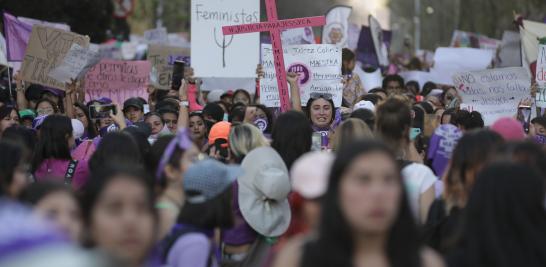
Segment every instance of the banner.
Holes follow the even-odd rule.
[[[18,18],[4,11],[3,15],[4,19],[4,32],[6,40],[7,52],[7,57],[8,61],[21,61],[24,59],[25,51],[29,41],[33,25],[39,25],[46,26],[66,31],[70,31],[70,27],[68,25],[59,23],[54,23],[21,17]]]
[[[315,44],[315,37],[313,32],[312,27],[307,27],[303,28],[297,28],[285,30],[281,33],[282,44],[285,45],[292,45],[311,44]]]
[[[62,83],[69,83],[73,79],[78,79],[82,78],[89,69],[100,61],[100,56],[97,51],[93,51],[88,48],[85,48],[73,42],[72,46],[64,58],[60,65],[56,67],[49,72],[49,77],[50,77]]]
[[[493,69],[484,71],[464,72],[457,73],[453,77],[453,81],[460,94],[462,101],[469,109],[477,111],[481,113],[483,117],[486,127],[492,124],[498,119],[502,117],[512,117],[517,113],[518,105],[522,99],[528,98],[530,91],[530,78],[525,69],[521,67],[513,67],[509,68]]]
[[[341,48],[334,45],[319,44],[315,45],[284,46],[284,59],[287,72],[296,72],[300,76],[299,82],[301,101],[302,106],[306,105],[311,93],[316,93],[331,94],[337,108],[341,105],[343,89],[341,82]],[[268,44],[262,44],[262,63],[265,76],[260,81],[260,102],[269,107],[279,107],[280,103],[273,56],[272,46]]]
[[[152,68],[152,80],[155,80],[152,83],[156,88],[165,90],[169,90],[171,87],[173,66],[175,61],[180,60],[185,61],[187,65],[191,62],[189,62],[190,49],[184,48],[167,46],[159,45],[151,45],[148,50],[147,59],[151,64]]]
[[[371,34],[375,49],[375,53],[376,53],[379,65],[385,67],[389,65],[388,52],[388,48],[384,41],[384,37],[382,28],[378,21],[370,14],[368,18],[369,20],[369,25]]]
[[[536,65],[538,49],[538,39],[546,36],[546,24],[538,22],[523,20],[523,26],[519,28],[521,40],[521,50],[523,67],[527,69],[529,74],[533,76],[536,74]]]
[[[476,48],[496,50],[501,46],[502,42],[496,39],[490,38],[484,35],[475,33],[462,31],[456,29],[453,33],[451,42],[450,47],[461,47]]]
[[[545,95],[546,87],[546,38],[543,43],[542,41],[538,46],[537,64],[536,71],[536,80],[538,88],[538,91],[536,95],[536,107],[546,108],[546,93]]]
[[[224,36],[222,30],[222,26],[228,26],[260,22],[260,1],[252,0],[224,1],[226,0],[192,0],[191,7],[191,52],[192,66],[195,71],[195,75],[199,77],[213,77],[246,78],[255,77],[256,66],[259,62],[259,33],[251,33],[239,35],[232,35]]]
[[[85,83],[84,88],[86,96],[86,101],[88,101],[102,97],[108,97],[118,104],[122,104],[127,99],[131,97],[140,97],[147,99],[148,95],[147,90],[147,86],[149,82],[149,75],[151,68],[150,62],[146,61],[121,61],[117,60],[103,59],[89,70],[85,77]]]
[[[54,79],[48,76],[49,72],[57,66],[61,64],[72,44],[76,43],[83,47],[89,47],[89,37],[58,29],[39,25],[34,25],[31,34],[23,63],[21,69],[23,80],[49,87],[65,90],[65,84]]]
[[[326,14],[326,24],[323,28],[322,37],[322,44],[331,44],[336,45],[342,48],[347,47],[348,39],[349,24],[348,20],[350,16],[352,11],[352,7],[346,6],[335,6],[329,10]]]
[[[145,43],[150,44],[167,44],[168,42],[168,34],[166,28],[162,27],[160,28],[159,28],[148,30],[144,32],[144,39]]]
[[[431,78],[434,83],[445,84],[451,85],[453,81],[452,78],[457,72],[466,71],[474,71],[486,69],[492,62],[495,51],[491,50],[471,48],[452,48],[440,47],[436,49],[434,56],[434,65],[430,72]]]
[[[372,37],[372,33],[371,28],[366,26],[362,26],[358,41],[356,53],[357,57],[357,61],[360,61],[364,67],[370,67],[379,68],[380,64],[376,50],[375,44]],[[392,35],[392,31],[382,31],[382,36],[383,42],[385,47],[390,47],[390,43]]]

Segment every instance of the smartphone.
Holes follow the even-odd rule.
[[[416,137],[420,134],[421,134],[421,129],[419,128],[411,128],[410,133],[410,140],[414,141]]]
[[[144,110],[143,111],[144,114],[146,114],[150,112],[150,108],[149,104],[144,104],[143,107]]]
[[[109,118],[111,113],[112,114],[116,115],[117,114],[117,110],[115,105],[111,104],[107,104],[105,105],[91,105],[89,108],[89,115],[91,119],[100,119]]]
[[[185,62],[181,60],[176,60],[174,63],[172,77],[171,89],[176,90],[178,90],[181,84],[181,81],[184,77]]]
[[[319,132],[314,132],[312,135],[312,148],[310,148],[314,151],[321,151],[322,147],[322,134]]]
[[[523,126],[525,133],[529,133],[531,116],[532,111],[532,107],[528,105],[520,105],[518,108],[518,119],[523,122]]]

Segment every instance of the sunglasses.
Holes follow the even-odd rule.
[[[321,98],[327,100],[332,100],[333,96],[332,94],[326,93],[319,93],[315,92],[310,94],[310,98],[314,100],[317,99]]]

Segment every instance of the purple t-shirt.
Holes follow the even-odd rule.
[[[233,207],[234,219],[235,223],[233,228],[222,231],[222,242],[228,245],[238,246],[243,245],[250,244],[254,242],[257,236],[257,234],[250,226],[245,220],[240,210],[238,200],[238,185],[236,180],[233,185],[233,201],[232,203]]]
[[[463,134],[457,127],[451,124],[445,124],[438,127],[433,134],[430,140],[428,152],[428,159],[432,159],[432,168],[437,176],[442,177],[450,159],[452,155],[454,149],[459,140]]]
[[[60,182],[64,182],[64,178],[66,174],[70,160],[60,159],[45,159],[41,164],[34,174],[37,181],[50,180],[55,180]],[[76,190],[80,190],[87,182],[89,173],[88,166],[88,162],[84,160],[78,162],[72,180],[72,187]]]
[[[211,243],[208,237],[202,233],[195,232],[186,234],[179,238],[177,240],[169,251],[167,258],[167,266],[174,267],[206,267],[211,254]],[[217,262],[214,258],[211,265],[213,267],[219,266]]]

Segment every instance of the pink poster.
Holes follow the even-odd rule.
[[[127,61],[104,59],[90,69],[86,75],[84,89],[86,93],[86,101],[103,97],[111,98],[113,102],[122,105],[125,100],[132,97],[141,97],[147,100],[148,97],[147,88],[151,66],[149,61]]]

